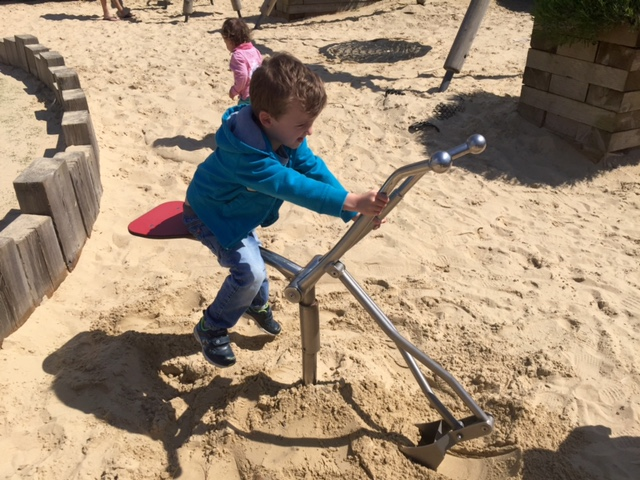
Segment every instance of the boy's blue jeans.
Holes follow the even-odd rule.
[[[184,223],[191,234],[213,252],[216,256],[220,265],[230,270],[230,275],[226,277],[214,300],[205,311],[205,325],[212,329],[227,329],[234,326],[248,308],[260,309],[268,302],[269,294],[269,284],[265,264],[260,253],[260,242],[253,230],[242,241],[228,249],[222,247],[213,233],[197,216],[189,206],[184,205]]]

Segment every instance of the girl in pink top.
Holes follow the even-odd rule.
[[[262,63],[262,57],[260,53],[251,42],[249,27],[241,18],[232,18],[226,20],[223,24],[221,33],[227,48],[232,53],[230,61],[230,68],[234,76],[234,83],[229,92],[229,97],[233,100],[237,95],[239,98],[238,104],[243,104],[250,103],[250,80],[253,73]]]

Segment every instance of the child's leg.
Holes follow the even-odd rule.
[[[251,303],[250,308],[257,310],[265,307],[269,300],[269,288],[270,286],[265,265],[264,279],[257,293]],[[264,267],[264,261],[261,256],[261,258]]]
[[[212,304],[205,310],[205,322],[208,328],[215,329],[225,329],[233,327],[249,307],[261,308],[268,302],[269,292],[269,284],[265,265],[259,250],[260,243],[253,232],[231,249],[226,249],[221,246],[215,236],[210,230],[196,215],[190,207],[185,205],[184,210],[184,221],[190,233],[213,252],[216,256],[220,265],[230,269],[230,274],[225,280]]]
[[[240,244],[231,249],[221,249],[218,253],[218,260],[221,266],[229,268],[231,273],[225,280],[212,304],[207,308],[205,316],[206,323],[213,328],[232,328],[249,307],[261,308],[268,302],[269,286],[265,263],[260,254],[259,241],[253,232],[240,242]]]
[[[106,19],[111,17],[109,16],[111,16],[107,6],[106,0],[100,0],[103,11],[103,17]]]

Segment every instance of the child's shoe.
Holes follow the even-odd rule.
[[[268,303],[260,309],[249,308],[244,314],[248,316],[254,320],[263,331],[270,335],[275,336],[281,332],[281,327],[279,323],[274,320],[270,305]]]
[[[194,335],[197,341],[201,344],[203,354],[208,362],[218,367],[223,368],[230,367],[236,363],[236,358],[230,346],[230,339],[226,329],[209,329],[205,327],[203,316],[194,328]]]

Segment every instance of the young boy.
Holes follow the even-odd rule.
[[[273,317],[269,302],[269,284],[265,265],[259,250],[260,243],[255,231],[258,226],[266,227],[277,221],[279,208],[285,200],[317,212],[340,217],[347,222],[359,213],[371,216],[378,215],[389,201],[386,195],[372,191],[362,194],[348,193],[319,157],[315,156],[307,145],[306,136],[311,135],[314,122],[326,104],[326,95],[321,78],[288,53],[279,53],[268,59],[255,71],[251,81],[251,105],[236,105],[224,113],[221,126],[216,135],[217,148],[197,169],[187,191],[184,212],[184,221],[190,232],[217,256],[219,264],[231,272],[193,330],[207,361],[218,367],[230,367],[236,362],[227,331],[244,315],[253,319],[267,333],[274,336],[280,333],[281,327]]]

